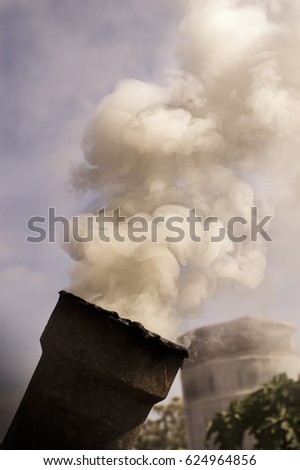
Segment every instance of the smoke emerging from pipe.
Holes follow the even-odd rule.
[[[300,48],[299,7],[292,1],[195,0],[187,3],[187,14],[180,26],[181,41],[178,53],[182,70],[173,74],[165,88],[133,80],[120,81],[113,93],[103,99],[84,133],[83,144],[85,162],[73,172],[72,178],[76,189],[96,191],[109,212],[118,207],[126,217],[141,215],[150,221],[157,216],[187,215],[192,207],[201,217],[218,216],[216,230],[226,226],[226,221],[233,216],[249,217],[251,207],[257,206],[261,216],[270,212],[278,194],[278,188],[287,184],[287,167],[295,167],[300,119],[299,96],[300,84],[299,63],[296,56]],[[266,262],[266,248],[263,241],[234,243],[226,236],[220,243],[213,243],[202,229],[202,243],[195,243],[187,237],[180,243],[167,243],[163,238],[164,227],[158,228],[158,242],[133,243],[103,242],[97,237],[86,243],[72,242],[66,247],[76,261],[72,270],[70,290],[75,294],[107,309],[116,310],[123,316],[143,323],[145,327],[167,338],[175,339],[183,320],[198,313],[202,303],[233,282],[249,288],[256,288],[264,278]],[[83,214],[81,218],[82,226],[88,214]]]

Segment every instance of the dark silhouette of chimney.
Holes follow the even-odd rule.
[[[41,337],[42,353],[41,358],[10,427],[2,444],[2,449],[128,449],[132,448],[142,425],[154,404],[166,397],[179,368],[187,354],[185,349],[146,330],[141,324],[120,318],[117,313],[109,312],[62,290],[57,304]]]

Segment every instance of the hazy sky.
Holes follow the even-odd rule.
[[[81,199],[67,189],[69,166],[79,161],[82,130],[100,100],[121,78],[135,78],[148,81],[164,82],[164,70],[174,67],[178,25],[182,15],[181,6],[172,0],[0,0],[0,110],[1,145],[0,200],[1,219],[0,245],[0,440],[40,356],[39,337],[58,298],[58,291],[68,286],[68,268],[71,262],[58,244],[31,244],[24,242],[27,234],[26,220],[33,215],[46,216],[48,206],[56,207],[57,212],[67,216],[80,212],[88,202],[88,198]],[[207,302],[193,327],[246,315],[259,315],[295,323],[300,332],[298,309],[300,293],[299,284],[299,246],[297,226],[299,219],[299,206],[295,203],[274,221],[274,242],[270,244],[266,279],[256,291],[247,291],[234,287],[212,302]]]

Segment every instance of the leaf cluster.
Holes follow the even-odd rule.
[[[234,450],[243,449],[243,443],[246,435],[252,436],[254,443],[254,449],[274,450],[285,449],[300,449],[300,381],[296,382],[286,376],[286,374],[280,374],[274,378],[260,389],[249,395],[244,399],[240,401],[233,401],[230,405],[227,411],[217,413],[209,424],[206,433],[206,447],[213,441],[221,450],[230,449]]]

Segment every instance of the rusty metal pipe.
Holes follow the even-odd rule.
[[[123,319],[113,312],[109,312],[62,290],[57,304],[41,337],[42,355],[38,365],[2,444],[2,449],[131,449],[139,433],[140,428],[154,404],[165,398],[182,363],[187,354],[185,349],[150,332],[138,323]]]

